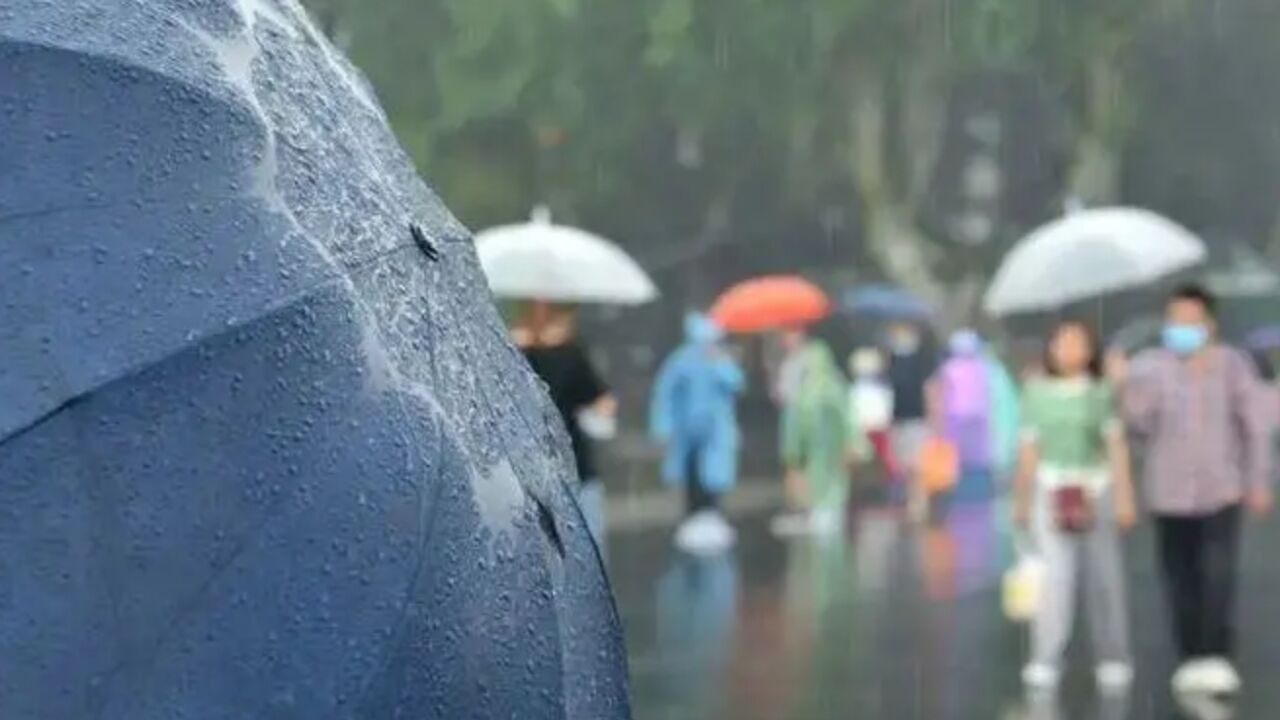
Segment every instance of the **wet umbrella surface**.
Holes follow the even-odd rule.
[[[504,336],[467,234],[413,172],[366,85],[314,30],[293,0],[0,0],[0,517],[0,718],[613,718],[627,716],[620,635],[600,563],[565,483],[572,473],[552,410]]]

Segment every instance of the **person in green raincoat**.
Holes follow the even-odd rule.
[[[807,507],[811,510],[815,530],[839,527],[849,495],[850,486],[848,464],[854,433],[849,415],[847,385],[829,347],[823,343],[815,341],[806,346],[801,357],[802,371],[796,393],[784,409],[781,436],[783,461],[788,473],[803,482]]]

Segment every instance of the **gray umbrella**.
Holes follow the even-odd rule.
[[[294,0],[0,0],[0,636],[0,718],[350,718],[439,717],[614,718],[628,715],[620,633],[604,575],[566,481],[572,474],[554,412],[503,333],[467,233],[415,175],[366,84],[312,27]]]

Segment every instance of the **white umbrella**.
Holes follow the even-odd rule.
[[[655,285],[641,267],[625,252],[609,241],[578,228],[552,224],[548,211],[539,207],[529,223],[496,227],[476,234],[476,248],[491,289],[499,297],[549,300],[558,302],[636,305],[652,301],[658,294]]]
[[[1206,254],[1204,244],[1194,234],[1171,220],[1146,210],[1115,207],[1075,212],[1039,228],[1017,243],[1004,259],[984,299],[984,310],[994,316],[1049,310],[1074,302],[1116,291],[1140,286],[1202,262]]]

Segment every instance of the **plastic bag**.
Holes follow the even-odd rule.
[[[576,417],[577,424],[582,433],[593,440],[604,441],[615,439],[617,432],[617,424],[615,416],[602,413],[589,408],[579,412]]]
[[[1004,575],[1002,585],[1002,599],[1004,615],[1010,620],[1017,623],[1028,623],[1034,618],[1040,606],[1046,569],[1043,560],[1033,553],[1020,552],[1018,560]]]
[[[958,451],[952,443],[940,436],[933,436],[921,448],[917,463],[921,485],[930,494],[947,491],[954,487],[958,479],[960,464]]]

